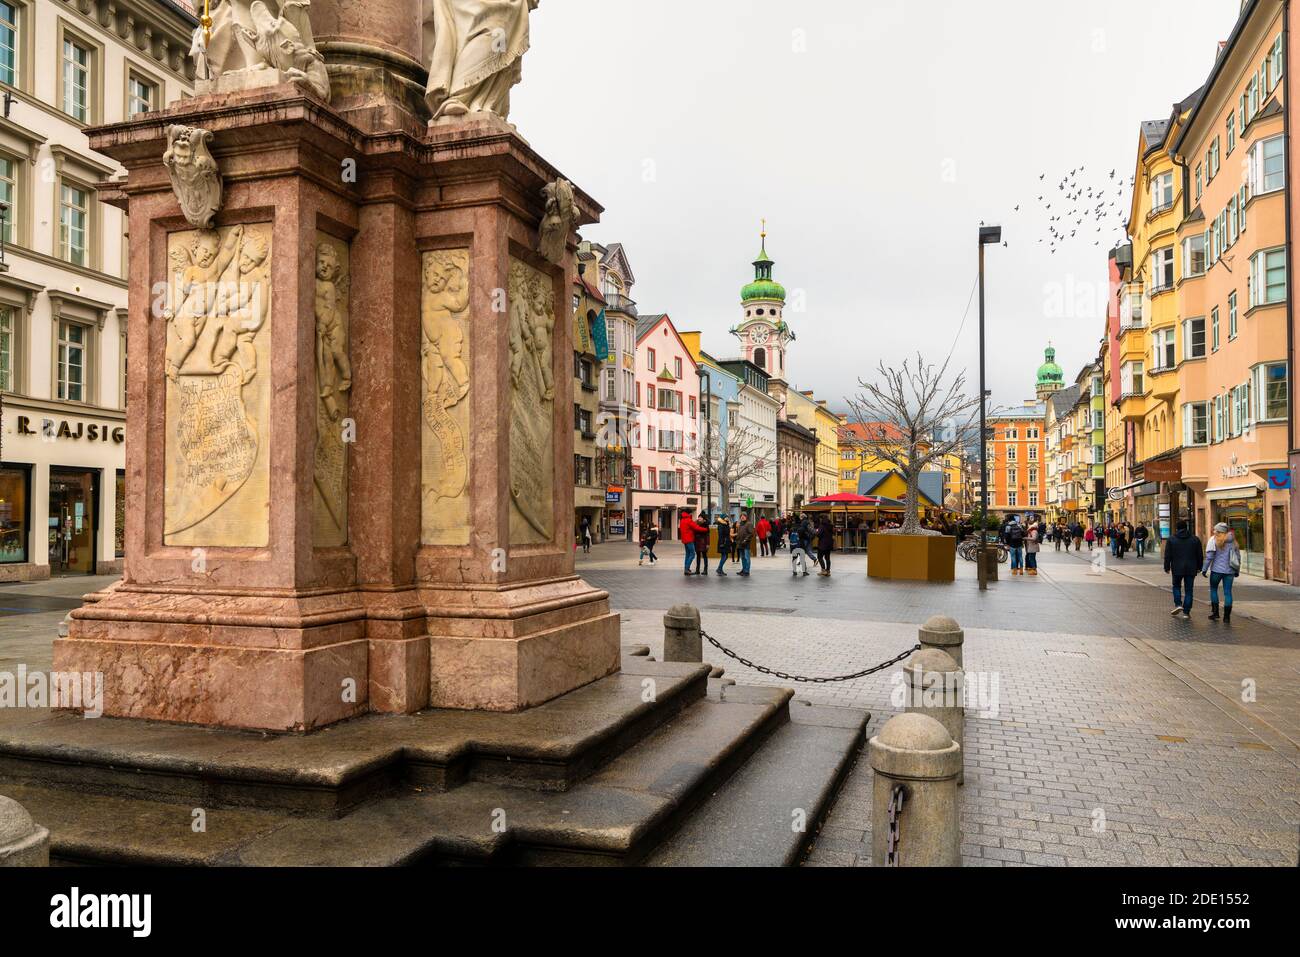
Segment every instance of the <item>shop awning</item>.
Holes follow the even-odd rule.
[[[1209,501],[1216,501],[1261,495],[1265,490],[1257,484],[1249,484],[1217,489],[1207,489],[1204,494]]]

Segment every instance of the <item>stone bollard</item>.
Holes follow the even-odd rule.
[[[942,615],[936,615],[929,618],[919,629],[918,641],[925,648],[934,648],[948,654],[959,667],[964,668],[963,651],[964,631],[955,619]]]
[[[872,814],[872,839],[873,861],[876,866],[889,866],[890,806],[895,785],[902,785],[903,805],[897,816],[896,866],[909,867],[961,866],[960,839],[956,780],[962,763],[961,749],[937,720],[922,714],[906,713],[892,717],[869,743],[869,759],[874,772]]]
[[[30,815],[23,806],[9,798],[0,795],[0,867],[49,867],[49,831],[35,824]]]
[[[695,606],[683,604],[674,606],[664,616],[664,641],[663,662],[703,662],[700,612]]]
[[[906,712],[928,715],[943,725],[953,741],[963,748],[963,762],[957,778],[958,785],[964,784],[964,673],[947,653],[930,647],[917,652],[904,664],[903,671],[907,693]]]

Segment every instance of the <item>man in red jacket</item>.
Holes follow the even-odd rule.
[[[693,517],[692,512],[688,509],[682,509],[679,525],[679,535],[685,549],[685,576],[691,576],[695,574],[693,567],[696,555],[696,538],[701,535],[707,536],[707,529],[696,522]],[[707,537],[702,540],[707,548]]]
[[[755,530],[760,546],[760,556],[766,556],[770,554],[768,543],[771,531],[771,522],[764,516],[759,519],[756,525]]]

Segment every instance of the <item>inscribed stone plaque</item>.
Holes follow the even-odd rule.
[[[316,252],[315,290],[317,413],[317,435],[314,482],[314,541],[317,546],[341,546],[348,542],[348,524],[347,447],[352,435],[349,415],[352,374],[349,357],[349,249],[346,243],[318,232]]]
[[[546,543],[553,538],[554,488],[553,408],[555,395],[552,340],[555,321],[554,289],[550,277],[522,262],[511,259],[509,270],[510,428],[510,544]]]
[[[434,545],[467,545],[470,540],[468,453],[470,369],[469,334],[469,249],[425,251],[422,264],[421,338],[422,402],[421,450],[422,454],[422,543]]]
[[[164,544],[186,546],[262,547],[269,543],[270,298],[271,228],[267,223],[171,233],[168,240],[169,264],[164,371],[166,384]]]

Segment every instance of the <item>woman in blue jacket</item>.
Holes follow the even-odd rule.
[[[1222,618],[1225,624],[1230,623],[1233,601],[1233,583],[1240,571],[1240,552],[1231,529],[1226,523],[1218,523],[1214,529],[1214,533],[1206,547],[1202,576],[1209,574],[1211,598],[1211,609],[1210,620],[1220,620],[1219,586],[1223,586],[1224,600]]]

